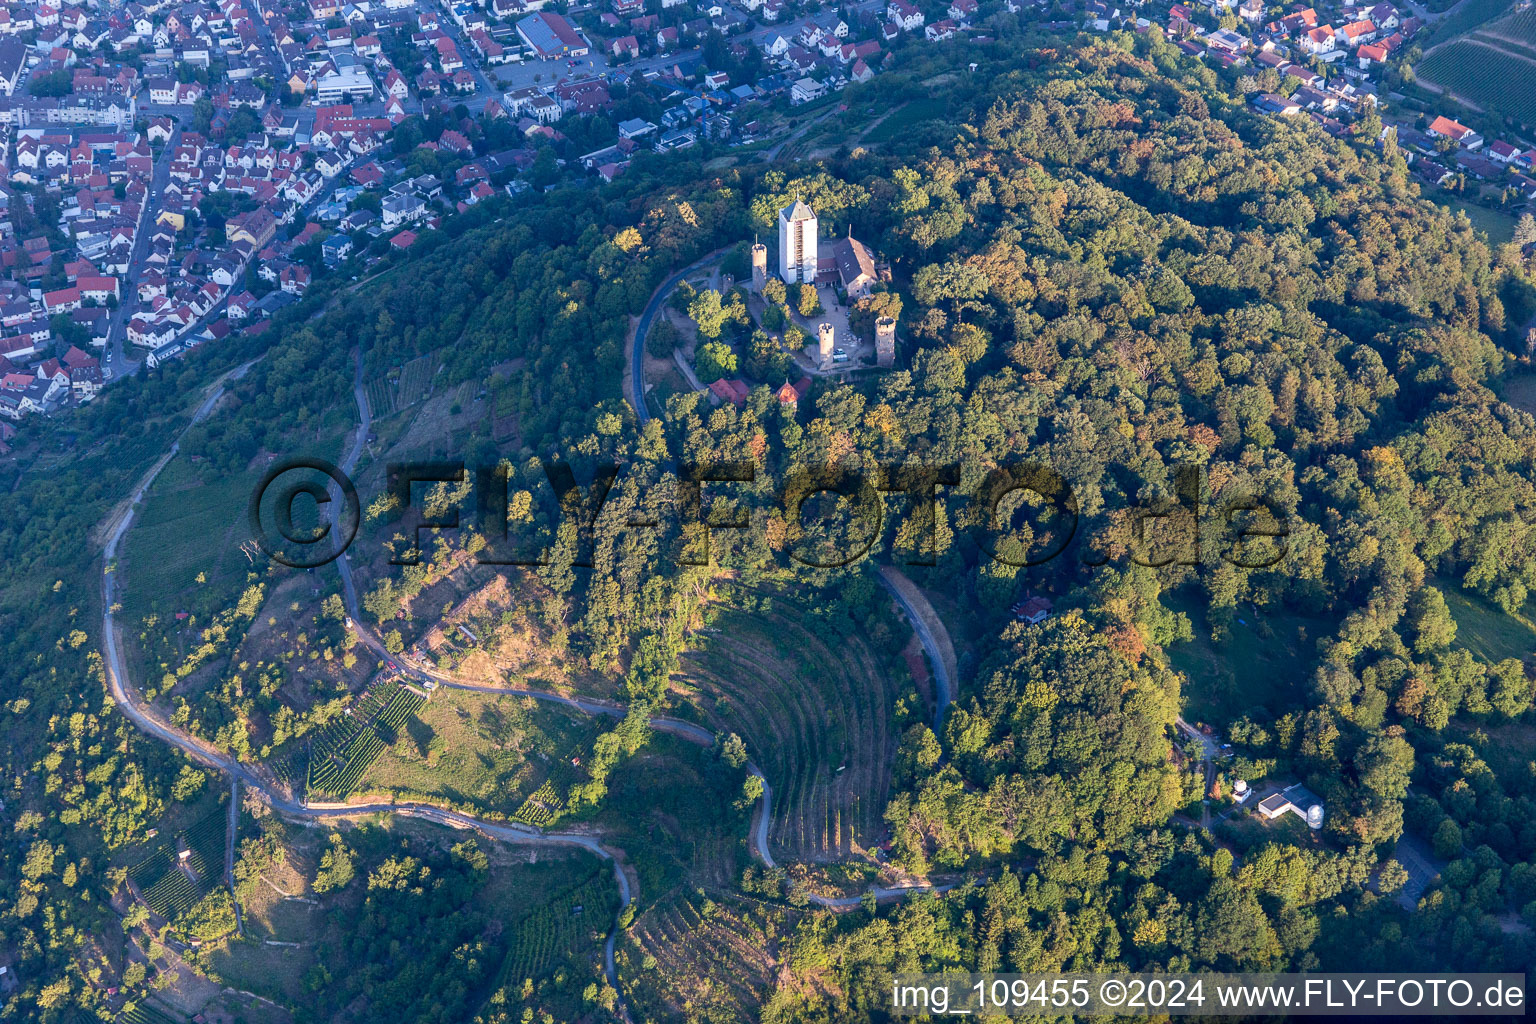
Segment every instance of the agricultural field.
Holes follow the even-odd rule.
[[[1417,76],[1430,85],[1442,87],[1489,113],[1512,116],[1526,125],[1536,124],[1536,85],[1531,84],[1536,68],[1536,8],[1510,13],[1511,0],[1466,0],[1449,16],[1433,27],[1426,54],[1415,69]]]
[[[563,807],[569,784],[584,777],[570,759],[584,760],[585,751],[603,722],[534,699],[442,689],[402,728],[361,777],[361,789],[484,808],[538,825],[548,825]]]
[[[173,924],[195,906],[211,890],[222,884],[227,820],[226,811],[216,808],[185,828],[157,837],[134,852],[127,867],[127,876],[138,896],[152,912]]]
[[[1527,125],[1536,124],[1536,52],[1529,57],[1515,53],[1512,47],[1500,48],[1475,36],[1449,42],[1425,58],[1415,69],[1420,79],[1447,89],[1488,112],[1511,116]]]
[[[203,480],[196,465],[184,458],[172,459],[147,497],[126,537],[117,571],[123,574],[118,586],[127,624],[136,624],[156,611],[164,618],[187,607],[198,589],[215,593],[243,582],[252,563],[240,549],[250,532],[246,517],[247,502],[260,474],[224,476],[210,483]],[[200,538],[198,543],[187,543],[190,537]]]
[[[1489,27],[1513,6],[1513,0],[1463,0],[1450,15],[1435,23],[1431,28],[1431,34],[1422,45],[1428,46],[1434,43],[1445,41],[1483,27]],[[1520,15],[1511,15],[1512,19]]]
[[[376,419],[385,417],[415,404],[425,397],[431,388],[433,378],[441,362],[436,353],[428,353],[413,359],[401,366],[364,380],[364,389],[371,416]]]
[[[759,1019],[759,1011],[779,968],[777,937],[782,923],[775,918],[784,912],[744,901],[716,902],[690,891],[651,907],[626,930],[618,968],[630,998],[647,1020],[694,1019],[718,1022],[751,1022]]]
[[[770,611],[761,614],[723,613],[701,648],[688,652],[674,685],[703,711],[717,731],[738,733],[775,791],[770,837],[773,851],[789,860],[826,861],[852,857],[885,841],[883,813],[890,790],[890,772],[896,741],[891,713],[908,685],[905,674],[876,654],[852,629],[781,598],[773,598]]]
[[[148,1003],[137,1003],[121,1011],[115,1018],[115,1024],[179,1024],[178,1019]]]
[[[306,788],[309,800],[343,799],[356,788],[360,779],[376,757],[405,730],[408,722],[425,699],[397,681],[389,681],[376,686],[363,695],[348,712],[329,722],[311,740]]]
[[[565,880],[544,890],[541,900],[508,927],[507,951],[498,974],[497,986],[518,985],[525,980],[547,977],[562,962],[600,944],[612,927],[620,903],[614,878],[607,865],[597,864],[586,875],[574,881]]]

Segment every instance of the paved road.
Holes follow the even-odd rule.
[[[940,621],[931,606],[926,609],[927,615],[921,613],[916,606],[916,600],[926,601],[920,591],[893,566],[883,566],[879,574],[879,581],[901,608],[926,652],[933,668],[935,684],[935,732],[941,734],[943,721],[953,700],[955,688],[949,661],[943,654],[944,648],[948,647],[952,655],[953,648],[947,636],[943,638],[943,644],[928,627],[926,619],[930,614],[935,621]],[[903,592],[908,586],[915,594],[915,600]]]
[[[145,258],[168,181],[172,155],[180,140],[181,128],[173,125],[171,140],[166,143],[153,166],[149,188],[129,256],[128,272],[123,279],[123,290],[118,307],[109,317],[109,332],[102,359],[103,369],[112,372],[110,382],[124,379],[137,370],[139,364],[132,359],[125,341],[126,324],[132,310],[138,307],[137,290],[145,269]]]
[[[631,368],[630,401],[642,426],[651,419],[645,403],[644,393],[643,360],[645,338],[656,316],[675,288],[685,277],[724,252],[724,248],[713,252],[670,276],[656,290],[642,312],[635,333],[630,352]]]

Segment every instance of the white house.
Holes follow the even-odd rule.
[[[887,20],[896,25],[904,31],[910,32],[922,27],[925,21],[923,13],[905,0],[892,0],[887,8]]]

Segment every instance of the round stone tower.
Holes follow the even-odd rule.
[[[766,245],[759,242],[754,244],[751,249],[752,291],[757,294],[761,294],[766,284],[768,269],[768,253]]]
[[[894,318],[888,317],[879,317],[875,324],[875,347],[878,366],[889,367],[894,365],[895,355],[895,332],[896,322]]]

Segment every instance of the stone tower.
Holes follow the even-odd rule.
[[[768,257],[766,245],[759,242],[753,245],[751,249],[752,290],[755,294],[762,294],[766,282],[768,270]]]
[[[817,219],[813,211],[797,198],[794,203],[779,211],[780,276],[787,285],[799,283],[815,284],[818,254]]]
[[[829,323],[822,323],[818,325],[819,360],[824,367],[832,361],[834,345],[834,326]]]
[[[895,355],[895,332],[896,322],[894,318],[882,316],[875,321],[875,347],[877,362],[880,367],[890,367],[894,365]]]

